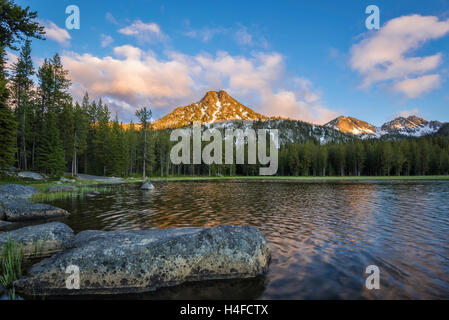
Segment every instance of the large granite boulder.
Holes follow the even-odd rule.
[[[153,291],[159,288],[173,286],[188,282],[205,280],[251,278],[265,273],[268,267],[270,256],[270,250],[264,237],[256,228],[247,226],[220,226],[212,228],[190,228],[158,229],[143,231],[115,232],[85,231],[80,233],[66,243],[67,249],[32,266],[27,275],[14,283],[17,292],[27,295],[71,295],[136,293]],[[78,266],[80,273],[80,289],[66,289],[66,281],[69,276],[66,271],[69,266]]]
[[[5,220],[12,222],[29,221],[31,220],[46,219],[58,217],[68,216],[70,213],[65,210],[46,204],[38,203],[34,203],[30,201],[24,200],[5,200],[0,202],[0,218],[3,214]]]
[[[40,180],[44,180],[44,176],[38,173],[34,172],[27,171],[23,171],[18,173],[18,177],[26,179]]]
[[[53,186],[49,187],[46,192],[49,193],[67,192],[74,192],[78,189],[77,188],[73,186],[61,185],[57,185]]]
[[[39,190],[34,187],[16,184],[7,184],[3,185],[0,185],[0,202],[1,200],[10,199],[25,199],[29,198],[33,195],[39,193]]]
[[[9,238],[13,241],[16,241],[22,248],[24,257],[30,257],[37,258],[46,257],[63,249],[64,242],[70,239],[74,235],[73,230],[63,223],[57,222],[53,222],[49,223],[25,227],[7,232],[0,232],[0,252],[5,244],[6,244]]]

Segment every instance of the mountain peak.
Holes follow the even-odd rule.
[[[214,105],[219,101],[218,96],[218,92],[216,91],[208,91],[204,96],[197,104],[212,105]]]
[[[368,123],[352,117],[339,116],[339,117],[325,124],[325,126],[333,128],[345,133],[350,133],[355,135],[368,134],[373,134],[376,132],[376,128],[372,125]]]
[[[234,120],[250,120],[250,121],[267,119],[266,117],[243,105],[233,98],[224,90],[217,91],[208,91],[201,100],[184,107],[177,108],[172,112],[161,118],[153,123],[153,127],[156,129],[177,128],[188,126],[195,121],[200,121],[203,123],[210,123]]]

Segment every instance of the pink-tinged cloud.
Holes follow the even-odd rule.
[[[111,36],[103,34],[101,34],[101,45],[102,47],[106,47],[113,43],[114,41],[114,40]]]
[[[424,16],[416,15],[403,16],[390,20],[378,31],[370,31],[364,40],[352,46],[350,51],[351,55],[349,63],[353,70],[357,71],[363,79],[361,87],[368,87],[374,84],[384,82],[392,82],[399,92],[404,93],[408,98],[413,98],[431,90],[437,81],[435,76],[424,79],[428,85],[425,90],[413,85],[412,78],[420,79],[419,77],[436,69],[442,63],[442,53],[420,57],[409,57],[413,51],[418,49],[426,42],[443,37],[449,33],[449,19],[440,21],[436,16]]]
[[[421,111],[417,108],[413,108],[415,109],[406,110],[402,110],[394,114],[389,120],[393,120],[394,118],[401,117],[407,118],[407,117],[415,115],[415,116],[420,115]]]
[[[401,92],[409,98],[416,98],[435,89],[440,87],[441,80],[439,74],[430,74],[432,75],[427,75],[401,81],[395,83],[392,88],[394,91]]]
[[[114,56],[98,57],[88,54],[67,53],[63,55],[64,64],[69,71],[72,81],[72,91],[76,99],[80,99],[86,90],[93,99],[101,97],[111,105],[122,116],[133,114],[135,109],[142,106],[150,106],[160,114],[172,111],[176,107],[189,104],[200,99],[206,91],[224,89],[241,102],[264,114],[288,117],[322,124],[336,115],[322,105],[320,93],[312,89],[312,83],[299,77],[293,78],[286,75],[283,56],[278,53],[254,53],[250,56],[233,56],[226,52],[219,52],[215,55],[203,53],[193,56],[183,54],[179,52],[168,52],[164,58],[160,58],[150,51],[144,51],[131,45],[127,45],[114,48]]]
[[[159,25],[153,22],[145,23],[140,20],[136,20],[130,25],[125,27],[118,30],[118,32],[125,35],[134,37],[141,42],[145,42],[164,41],[168,39],[168,36],[163,33]]]
[[[70,42],[71,37],[67,30],[59,27],[54,22],[47,20],[40,20],[39,22],[44,26],[45,30],[46,37],[59,43],[62,45],[67,46],[71,43]]]

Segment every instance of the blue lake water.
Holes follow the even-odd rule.
[[[122,188],[91,199],[71,199],[52,202],[57,206],[68,209],[73,215],[62,220],[77,232],[89,229],[112,230],[129,230],[194,226],[214,226],[222,224],[249,225],[257,227],[266,237],[272,250],[272,260],[266,276],[244,281],[211,282],[185,285],[138,297],[143,298],[244,298],[267,299],[418,299],[449,298],[449,182],[442,181],[362,182],[315,182],[234,180],[230,181],[176,182],[155,182],[156,189],[145,193],[136,186]],[[366,268],[370,265],[377,265],[380,271],[380,290],[365,289]]]

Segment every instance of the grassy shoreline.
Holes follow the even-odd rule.
[[[285,181],[308,182],[346,182],[393,181],[449,181],[449,175],[438,175],[434,176],[348,176],[344,177],[336,176],[329,176],[325,177],[319,176],[227,176],[216,176],[212,177],[198,176],[181,176],[159,177],[149,177],[148,179],[154,182],[209,181],[248,181],[252,180],[263,181]],[[129,184],[142,183],[143,178],[129,178],[117,183],[112,183],[89,180],[78,180],[74,183],[69,183],[57,184],[56,181],[23,181],[15,179],[0,179],[0,185],[5,184],[14,184],[29,185],[38,189],[40,193],[33,196],[31,200],[35,202],[46,202],[58,199],[62,199],[83,196],[94,191],[102,193],[107,193],[114,187],[118,187]],[[77,189],[72,192],[67,192],[47,193],[46,191],[53,186],[73,186]]]
[[[280,180],[307,181],[408,181],[421,180],[419,181],[428,180],[449,180],[449,175],[437,175],[433,176],[347,176],[343,177],[339,176],[328,176],[324,177],[320,176],[229,176],[215,177],[193,176],[183,176],[161,177],[150,178],[151,181],[202,181],[225,180],[273,180],[271,181]]]
[[[148,177],[148,180],[157,182],[160,181],[204,181],[227,180],[283,180],[306,181],[390,181],[437,180],[449,180],[449,175],[436,175],[432,176],[342,176],[325,176],[327,177],[319,176],[215,176],[211,177],[205,176],[180,176],[158,177]],[[119,183],[112,183],[87,180],[78,180],[74,183],[69,183],[57,184],[56,181],[36,181],[9,179],[0,179],[0,185],[5,184],[17,184],[33,186],[43,193],[49,188],[53,186],[74,186],[80,189],[87,188],[100,188],[109,186],[130,184],[137,183],[141,183],[145,180],[141,178],[124,178],[124,181]]]
[[[39,190],[40,193],[33,195],[30,200],[34,202],[46,202],[58,199],[63,199],[81,196],[84,196],[89,193],[96,191],[103,193],[109,192],[114,186],[118,187],[129,184],[142,183],[144,179],[138,178],[128,178],[119,183],[113,183],[91,180],[77,180],[73,183],[64,183],[58,184],[56,180],[37,181],[29,180],[23,180],[12,178],[6,178],[2,177],[0,180],[0,185],[7,184],[15,184],[32,186]],[[71,186],[75,187],[75,191],[69,192],[46,193],[48,189],[54,186]]]

